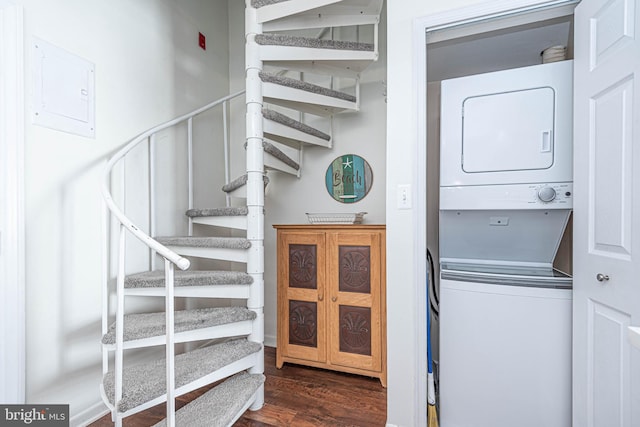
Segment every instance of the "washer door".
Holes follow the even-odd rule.
[[[441,210],[439,231],[440,241],[439,251],[441,262],[449,262],[467,264],[498,264],[551,266],[554,260],[565,230],[571,210],[553,210],[531,209],[529,210]]]

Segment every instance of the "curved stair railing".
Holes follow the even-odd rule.
[[[159,132],[187,122],[187,140],[189,156],[188,180],[189,208],[193,207],[192,131],[194,118],[221,105],[223,110],[224,159],[225,163],[225,184],[229,183],[230,158],[229,141],[229,133],[227,123],[228,106],[231,100],[243,95],[246,91],[240,91],[219,99],[181,116],[147,130],[124,145],[109,159],[105,167],[101,189],[106,212],[103,229],[105,278],[103,284],[103,310],[102,333],[107,335],[109,327],[109,257],[110,253],[109,242],[109,213],[118,220],[119,226],[115,257],[117,261],[115,327],[116,332],[114,366],[115,391],[114,402],[121,402],[123,394],[124,339],[125,259],[125,251],[126,233],[129,232],[150,249],[150,261],[156,253],[165,260],[164,265],[165,296],[166,360],[167,393],[166,398],[168,420],[175,412],[175,386],[174,369],[175,365],[174,298],[174,273],[176,265],[180,270],[187,270],[190,266],[190,261],[156,240],[136,225],[115,202],[111,190],[111,180],[114,167],[140,144],[146,142],[153,145],[153,137]],[[103,354],[103,376],[109,371],[109,349],[104,349]],[[118,411],[113,411],[115,424],[120,425],[123,417],[118,417]],[[149,169],[149,181],[153,181],[153,168]],[[150,219],[155,215],[151,206]],[[190,235],[192,224],[190,219],[189,226]],[[106,402],[109,397],[103,396]],[[229,205],[229,196],[226,203]]]
[[[244,90],[219,99],[186,114],[152,128],[144,132],[125,144],[108,160],[104,170],[101,190],[106,209],[116,218],[124,229],[136,237],[152,251],[170,261],[182,270],[187,270],[190,265],[189,260],[179,255],[162,244],[143,231],[130,220],[119,206],[115,203],[111,190],[111,179],[114,166],[142,142],[150,142],[157,133],[183,123],[188,122],[189,167],[188,187],[189,201],[189,210],[193,207],[192,133],[193,118],[218,106],[223,105],[223,122],[225,173],[225,185],[230,182],[229,167],[230,160],[227,121],[228,102],[244,94]],[[108,238],[105,234],[102,240],[108,242]],[[229,204],[229,200],[227,195],[227,207]]]
[[[378,26],[383,0],[245,0],[246,114],[246,173],[231,181],[230,172],[227,108],[230,101],[245,92],[235,93],[147,131],[127,143],[107,161],[102,190],[105,205],[103,222],[105,247],[103,295],[103,377],[101,393],[117,427],[121,427],[123,418],[163,402],[167,402],[167,418],[157,425],[231,426],[246,409],[259,410],[264,404],[264,247],[266,172],[273,170],[299,176],[304,147],[333,148],[332,116],[343,111],[358,112],[360,105],[360,72],[378,58]],[[188,183],[188,236],[155,237],[155,215],[152,153],[154,137],[158,132],[187,123]],[[219,105],[223,108],[223,120],[226,206],[222,208],[193,208],[193,118]],[[115,202],[110,189],[113,170],[136,146],[149,140],[149,232],[138,227]],[[125,249],[129,232],[149,249],[149,271],[127,275]],[[245,299],[245,306],[221,307],[176,311],[174,297]],[[124,314],[125,296],[165,297],[164,312]],[[246,272],[189,270],[191,256],[246,264]],[[165,345],[164,359],[133,366],[124,363],[125,350]],[[198,398],[199,402],[175,411],[175,397],[220,380],[226,380]],[[217,229],[245,231],[246,237],[192,237],[193,224],[213,226]],[[357,30],[356,41],[333,40],[333,27],[354,26]],[[334,76],[354,82],[355,95],[334,89]],[[176,356],[174,344],[197,341],[207,344]],[[307,114],[330,124],[328,134],[305,123]],[[373,25],[372,43],[360,43],[359,26]],[[319,29],[318,36],[309,38],[287,33],[302,29]],[[328,87],[305,81],[307,75],[331,79]],[[112,274],[115,278],[115,317],[110,308]],[[157,254],[164,260],[164,270],[154,270]],[[231,206],[231,197],[242,198],[241,207]],[[111,273],[111,260],[117,262],[117,273]],[[112,215],[118,227],[110,228]],[[117,254],[111,256],[111,242]]]

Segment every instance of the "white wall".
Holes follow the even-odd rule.
[[[0,246],[0,336],[0,383],[0,402],[19,404],[25,401],[25,383],[24,294],[24,262],[23,179],[24,118],[23,109],[24,92],[23,75],[23,43],[22,9],[9,0],[0,0]]]
[[[425,310],[426,251],[424,247],[426,240],[425,232],[426,198],[417,194],[418,183],[422,182],[423,189],[426,176],[425,170],[418,170],[417,156],[426,154],[426,135],[418,134],[419,124],[426,119],[417,111],[420,97],[425,95],[417,91],[418,68],[414,53],[416,49],[422,49],[424,42],[414,40],[414,21],[418,18],[480,2],[479,0],[438,0],[428,1],[412,0],[401,4],[394,2],[387,2],[388,85],[387,136],[390,145],[387,151],[387,273],[388,382],[387,419],[389,425],[404,426],[426,425],[426,397],[423,377],[426,373],[426,338],[417,336],[426,329],[418,326],[426,321]],[[397,196],[397,185],[411,184],[414,192],[414,203],[412,210],[398,210],[394,202]]]
[[[98,392],[101,376],[100,324],[101,312],[101,201],[99,187],[104,160],[119,146],[142,131],[228,93],[228,51],[226,1],[194,0],[187,1],[157,0],[90,2],[79,0],[23,0],[25,21],[27,108],[28,117],[32,78],[30,52],[33,37],[40,38],[94,63],[96,83],[96,139],[88,139],[33,125],[27,119],[25,156],[27,349],[27,401],[31,403],[69,403],[74,424],[102,409]],[[207,35],[207,52],[197,46],[198,30]],[[210,167],[219,170],[221,160],[213,156]]]

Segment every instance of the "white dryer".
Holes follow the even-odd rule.
[[[516,184],[529,184],[572,181],[572,60],[464,77],[443,81],[441,88],[441,187]]]

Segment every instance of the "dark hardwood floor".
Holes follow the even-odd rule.
[[[281,427],[286,426],[305,427],[328,426],[334,427],[345,426],[356,426],[369,427],[384,426],[386,422],[386,391],[377,379],[288,364],[279,370],[275,368],[275,348],[266,347],[265,352],[265,406],[259,411],[247,411],[234,425],[240,427]],[[164,404],[124,419],[124,427],[150,427],[165,417],[165,408]],[[177,399],[176,406],[180,407],[208,390],[210,386],[195,391]],[[113,425],[108,414],[88,427],[109,427]]]

